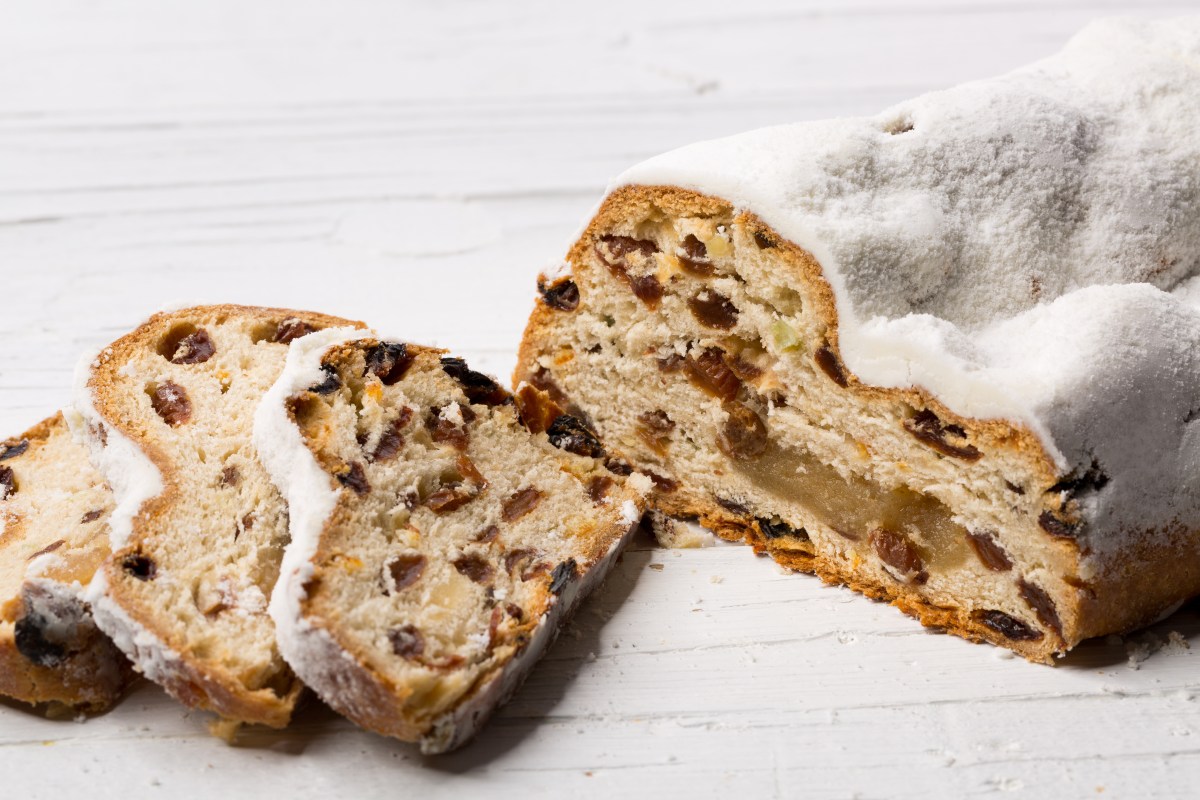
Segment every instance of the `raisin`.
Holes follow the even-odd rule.
[[[1031,641],[1041,639],[1043,634],[1025,623],[1003,612],[996,610],[976,611],[973,615],[981,624],[1013,641]]]
[[[659,358],[655,360],[659,371],[666,373],[676,372],[684,366],[685,361],[684,357],[674,353],[664,358]]]
[[[321,395],[327,395],[337,391],[342,386],[342,382],[335,368],[331,365],[324,363],[321,367],[324,377],[322,381],[309,387],[309,391]]]
[[[568,414],[562,414],[554,420],[547,430],[550,443],[558,448],[577,455],[595,458],[600,458],[604,456],[604,450],[595,434],[579,419]]]
[[[698,355],[688,354],[685,365],[691,380],[707,393],[726,401],[732,400],[739,392],[742,384],[726,363],[722,351],[714,346],[706,349]]]
[[[765,451],[768,443],[768,436],[766,427],[759,415],[744,405],[736,403],[727,403],[725,407],[728,417],[717,439],[717,446],[732,459],[743,461],[757,458]]]
[[[1079,527],[1078,523],[1073,523],[1063,520],[1047,509],[1039,515],[1038,522],[1041,528],[1053,536],[1060,538],[1077,538],[1079,531]]]
[[[733,373],[740,379],[744,381],[755,381],[763,374],[763,370],[751,363],[743,359],[740,355],[732,356],[727,354],[725,357],[726,364]]]
[[[382,433],[374,451],[371,455],[371,460],[375,462],[387,461],[396,457],[404,445],[404,438],[401,431],[409,420],[405,417],[411,417],[411,410],[405,407],[400,417],[395,420]],[[403,412],[409,412],[405,416]]]
[[[168,359],[173,363],[183,365],[199,364],[209,360],[215,353],[215,345],[207,331],[201,328],[180,340],[175,351]]]
[[[511,573],[517,570],[524,570],[540,556],[540,552],[530,548],[520,548],[509,552],[505,555],[504,564],[506,572]]]
[[[544,303],[548,306],[558,310],[570,312],[578,308],[580,301],[580,293],[577,285],[571,279],[564,279],[548,285],[539,279],[538,284],[538,289]]]
[[[452,562],[457,571],[474,582],[481,584],[490,583],[494,576],[494,569],[482,556],[474,554],[466,554]]]
[[[721,330],[730,330],[736,325],[738,318],[738,309],[727,297],[710,289],[703,289],[688,300],[688,306],[692,314],[702,325]]]
[[[534,487],[528,487],[514,493],[502,503],[502,519],[507,522],[511,522],[531,512],[542,501],[543,493]]]
[[[31,561],[40,556],[54,551],[65,545],[65,541],[60,539],[55,541],[30,555],[26,560]]]
[[[665,291],[655,275],[647,275],[634,278],[634,277],[627,278],[634,295],[652,310],[658,308]]]
[[[423,655],[425,648],[425,640],[419,629],[409,623],[388,631],[388,637],[395,655],[408,659],[417,659]]]
[[[241,477],[238,467],[234,465],[226,466],[222,471],[220,481],[220,485],[224,487],[235,487],[240,483]]]
[[[573,558],[569,558],[556,566],[551,574],[550,592],[556,595],[561,595],[567,584],[576,577],[578,570],[577,561]]]
[[[681,252],[677,254],[680,264],[686,272],[699,277],[707,277],[714,274],[715,270],[708,257],[706,245],[693,234],[688,234],[681,242],[679,248]]]
[[[16,492],[16,483],[14,471],[9,467],[0,467],[0,501],[4,500]]]
[[[1068,499],[1076,498],[1082,495],[1098,491],[1106,486],[1109,480],[1108,476],[1100,467],[1097,461],[1093,460],[1091,466],[1081,474],[1073,472],[1048,489],[1046,493],[1064,493]]]
[[[493,524],[486,527],[477,533],[474,538],[474,541],[480,543],[489,543],[495,541],[500,532],[499,527]]]
[[[1055,604],[1046,591],[1038,586],[1022,579],[1017,581],[1020,595],[1035,612],[1042,624],[1052,629],[1061,636],[1062,632],[1061,622]]]
[[[824,344],[814,352],[814,359],[818,365],[834,383],[843,388],[848,387],[848,380],[840,361],[828,345]]]
[[[409,353],[406,343],[388,342],[382,342],[370,348],[367,352],[365,358],[365,373],[370,373],[379,378],[384,385],[394,385],[403,378],[415,360],[415,355]]]
[[[141,554],[132,554],[125,557],[122,561],[122,567],[125,572],[136,579],[143,581],[153,580],[156,575],[156,564],[148,557]]]
[[[394,591],[400,591],[416,583],[422,575],[427,563],[426,556],[419,554],[407,554],[398,556],[387,565],[394,587]]]
[[[524,613],[521,607],[513,603],[506,603],[505,610],[510,617],[519,622],[524,618]]]
[[[85,524],[98,520],[104,513],[100,508],[95,510],[91,510],[85,513],[81,518],[80,523]]]
[[[769,540],[787,537],[797,538],[803,541],[810,541],[810,536],[804,527],[797,529],[780,520],[764,518],[760,517],[756,519],[760,530],[764,537]]]
[[[341,484],[353,490],[356,494],[363,495],[370,491],[370,487],[362,462],[354,462],[344,466],[336,472],[335,476]]]
[[[456,510],[472,500],[479,494],[479,488],[458,483],[454,483],[443,487],[431,494],[425,501],[426,506],[435,513],[442,514]]]
[[[1024,495],[1026,490],[1022,487],[1009,481],[1005,480],[1004,482],[1006,487],[1011,491],[1019,495]]]
[[[552,400],[549,393],[537,387],[524,382],[518,389],[515,395],[515,401],[521,422],[529,432],[535,434],[545,432],[550,426],[563,412],[562,408]]]
[[[590,479],[587,490],[589,496],[595,505],[601,503],[612,487],[615,483],[611,477],[604,475],[595,475]]]
[[[632,474],[633,468],[630,464],[622,459],[615,457],[610,457],[605,460],[604,464],[606,469],[613,474],[621,476],[628,476]]]
[[[567,413],[586,421],[589,419],[588,415],[572,401],[555,381],[547,369],[541,367],[525,378],[529,384],[547,393],[551,401]]]
[[[675,424],[664,411],[658,409],[638,415],[637,433],[650,449],[660,455],[665,455],[670,441],[669,433],[675,428]]]
[[[659,474],[647,469],[641,470],[649,477],[657,490],[663,493],[670,493],[676,491],[679,487],[678,482],[671,478]]]
[[[904,427],[916,438],[942,454],[968,461],[977,461],[983,454],[971,444],[956,444],[947,440],[947,434],[956,438],[965,438],[965,431],[957,425],[945,425],[939,417],[927,408],[916,413],[912,418],[904,420]]]
[[[282,320],[277,327],[273,339],[275,343],[287,344],[294,340],[310,333],[315,332],[317,328],[304,321],[293,317]]]
[[[14,441],[11,440],[0,445],[0,461],[6,460],[20,456],[26,452],[29,446],[29,441],[25,439]]]
[[[626,282],[637,298],[652,309],[657,308],[663,296],[663,287],[654,274],[635,276],[630,274],[628,256],[637,252],[641,260],[647,259],[659,251],[657,245],[652,241],[635,239],[631,237],[609,235],[601,237],[595,248],[596,254],[612,273]]]
[[[167,381],[154,388],[151,397],[151,404],[154,410],[168,425],[175,427],[188,422],[192,415],[192,406],[186,391],[180,386],[171,381]]]
[[[459,450],[466,450],[469,442],[469,433],[464,425],[460,425],[447,418],[442,412],[449,405],[441,408],[431,408],[425,421],[425,425],[429,432],[434,442],[448,444]]]
[[[442,369],[459,383],[470,402],[490,406],[501,405],[511,401],[510,394],[488,375],[471,370],[463,359],[454,357],[442,357],[441,362]]]
[[[1003,548],[995,539],[994,534],[988,531],[980,531],[978,532],[968,532],[967,537],[979,559],[988,570],[1002,572],[1012,569],[1012,562]]]
[[[880,560],[900,573],[904,580],[924,583],[928,576],[924,571],[924,563],[916,547],[903,535],[880,527],[870,533],[870,541]]]
[[[754,231],[753,237],[757,246],[761,249],[768,249],[773,248],[777,245],[774,240],[761,231]]]
[[[14,629],[14,642],[19,653],[34,664],[45,667],[59,667],[69,656],[67,649],[62,643],[51,641],[45,634],[53,621],[39,614],[28,614],[17,620]]]

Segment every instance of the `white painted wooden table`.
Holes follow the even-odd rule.
[[[694,2],[416,2],[4,0],[0,19],[0,431],[16,432],[64,403],[78,352],[113,338],[162,303],[224,301],[306,307],[367,320],[397,336],[454,347],[480,368],[507,375],[539,267],[559,257],[612,175],[636,160],[689,141],[795,119],[871,112],[921,91],[1001,71],[1049,53],[1094,16],[1127,11],[1160,14],[1200,11],[1197,3],[1082,0],[935,0],[706,4]],[[475,745],[448,757],[424,759],[408,746],[360,732],[313,702],[285,732],[250,731],[236,748],[207,737],[204,714],[185,712],[147,683],[110,714],[84,723],[44,720],[14,706],[0,706],[0,797],[229,797],[620,796],[957,797],[1002,792],[1048,797],[1195,797],[1200,790],[1200,606],[1194,604],[1142,635],[1086,644],[1052,670],[924,630],[891,608],[780,570],[739,546],[665,552],[642,540]]]

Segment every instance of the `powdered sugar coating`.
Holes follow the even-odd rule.
[[[1007,75],[926,95],[873,117],[787,125],[689,146],[633,167],[614,184],[673,185],[720,197],[757,216],[816,257],[835,292],[841,352],[846,365],[866,383],[886,387],[923,386],[954,411],[969,417],[1011,419],[1035,431],[1063,474],[1098,463],[1111,480],[1105,491],[1088,498],[1084,509],[1094,553],[1121,545],[1120,530],[1200,529],[1200,243],[1200,132],[1194,122],[1200,103],[1200,16],[1166,21],[1106,20],[1090,25],[1058,55]]]

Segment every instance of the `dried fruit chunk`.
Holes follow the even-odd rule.
[[[19,440],[10,440],[0,445],[0,461],[6,460],[20,456],[26,452],[29,446],[28,438]]]
[[[764,537],[769,540],[787,537],[797,538],[807,542],[810,538],[808,532],[802,527],[797,530],[781,520],[769,519],[760,517],[756,519],[760,530]]]
[[[720,450],[732,459],[745,461],[757,458],[765,451],[768,443],[767,428],[758,414],[741,403],[727,403],[724,407],[727,414],[727,418],[717,438],[717,444]]]
[[[14,472],[9,466],[0,467],[0,500],[4,500],[16,492],[16,482]]]
[[[98,509],[87,511],[81,518],[79,523],[86,524],[98,520],[104,513],[105,511]]]
[[[517,390],[514,396],[520,419],[526,429],[535,434],[545,432],[557,418],[563,414],[563,409],[551,399],[550,393],[528,383],[523,383]]]
[[[343,465],[335,474],[339,482],[351,489],[357,494],[364,495],[370,491],[370,486],[365,474],[363,464],[359,462]]]
[[[913,436],[942,454],[972,462],[978,460],[983,454],[971,444],[956,443],[950,439],[963,440],[966,436],[965,430],[955,424],[945,425],[937,415],[927,408],[918,412],[911,418],[904,420],[903,425]]]
[[[417,659],[423,655],[425,648],[425,640],[420,631],[413,624],[406,624],[388,631],[388,637],[395,655],[408,659]]]
[[[469,443],[469,432],[465,424],[467,420],[462,407],[457,403],[451,403],[440,408],[431,408],[425,421],[425,425],[433,441],[438,443],[447,444],[460,450],[466,450]]]
[[[1014,641],[1031,641],[1041,639],[1044,634],[1025,623],[1003,612],[996,610],[984,610],[973,613],[974,618],[988,628]]]
[[[577,309],[580,302],[580,293],[577,285],[571,279],[563,279],[547,285],[543,280],[538,280],[538,290],[544,303],[548,306],[555,309],[569,312]]]
[[[843,388],[848,387],[848,381],[841,362],[827,344],[818,348],[814,354],[814,359],[817,364],[834,383]]]
[[[1068,538],[1072,539],[1078,537],[1079,527],[1078,523],[1069,522],[1060,518],[1050,511],[1046,510],[1039,515],[1038,521],[1041,528],[1053,536],[1060,538]]]
[[[670,441],[670,433],[675,428],[675,424],[666,413],[660,409],[651,410],[638,416],[636,431],[639,437],[651,450],[660,455],[665,455]]]
[[[775,241],[764,232],[760,231],[754,231],[753,236],[754,240],[759,249],[767,249],[774,248],[776,245]]]
[[[582,421],[575,417],[564,413],[556,419],[547,430],[550,443],[558,448],[578,455],[596,458],[602,458],[604,454],[604,450],[597,437]]]
[[[422,575],[427,564],[427,558],[421,554],[403,554],[396,557],[385,566],[392,580],[393,591],[400,591],[416,583]]]
[[[308,323],[292,317],[280,321],[273,336],[274,343],[287,344],[294,340],[310,333],[314,332],[318,329]]]
[[[677,254],[677,258],[684,271],[699,277],[708,277],[715,274],[715,268],[709,259],[706,245],[693,234],[688,234],[680,243]]]
[[[383,342],[369,349],[366,355],[365,362],[366,373],[376,375],[384,385],[391,386],[401,380],[411,366],[416,357],[409,353],[406,343],[390,342]]]
[[[487,375],[471,370],[463,359],[455,357],[443,357],[441,361],[442,369],[459,383],[470,402],[490,406],[501,405],[511,400],[509,393]]]
[[[622,279],[629,285],[635,296],[651,309],[657,308],[663,296],[663,287],[654,274],[634,275],[630,273],[630,257],[634,256],[637,261],[643,262],[659,251],[657,245],[652,241],[635,239],[631,237],[607,235],[600,238],[595,247],[595,251],[598,257],[614,275]]]
[[[32,663],[40,666],[52,668],[60,666],[66,661],[70,654],[63,643],[53,641],[47,637],[52,620],[37,614],[26,614],[16,621],[14,632],[14,642],[19,653]]]
[[[507,522],[511,522],[531,512],[543,499],[543,492],[533,487],[528,487],[514,493],[502,503],[502,519]]]
[[[331,394],[341,388],[342,382],[340,377],[333,366],[325,363],[321,368],[324,375],[322,382],[312,385],[308,391],[321,395],[326,395]]]
[[[490,583],[494,577],[494,569],[485,558],[476,554],[467,554],[455,559],[452,563],[458,572],[476,583],[483,584]]]
[[[169,359],[172,363],[183,365],[199,364],[209,360],[215,353],[215,345],[206,329],[200,328],[180,340],[174,352]]]
[[[731,330],[738,322],[738,309],[729,298],[711,289],[703,289],[688,300],[688,306],[693,316],[703,325],[720,330]]]
[[[153,580],[156,575],[156,565],[150,558],[142,554],[132,554],[124,557],[121,563],[123,570],[131,576],[141,581],[146,581]]]
[[[611,489],[615,482],[611,477],[604,475],[595,475],[590,479],[587,489],[588,494],[592,501],[597,504],[601,503]]]
[[[405,441],[402,431],[412,416],[412,409],[404,407],[399,416],[386,427],[370,457],[373,462],[383,462],[395,458],[403,447]]]
[[[499,527],[493,524],[486,527],[477,533],[474,537],[474,541],[478,543],[490,543],[494,541],[498,538],[500,531]]]
[[[723,352],[718,348],[710,347],[696,355],[694,350],[686,357],[685,366],[692,381],[707,393],[724,401],[729,401],[736,397],[742,386],[742,382],[726,363]]]
[[[876,553],[882,562],[894,570],[891,574],[906,582],[924,583],[928,579],[928,575],[924,570],[924,563],[916,547],[902,534],[879,527],[871,532],[869,538]]]
[[[1020,595],[1035,612],[1040,622],[1047,627],[1052,629],[1061,636],[1062,630],[1061,622],[1055,604],[1048,594],[1040,587],[1022,579],[1017,582]]]
[[[576,577],[578,571],[577,567],[577,563],[574,558],[570,558],[556,566],[551,574],[551,583],[549,588],[550,592],[556,595],[560,595],[568,583]]]
[[[988,531],[981,531],[977,532],[969,531],[967,537],[979,559],[987,569],[994,571],[1009,571],[1012,567],[1012,562],[1003,548],[995,539],[994,535]]]
[[[166,381],[154,387],[151,393],[151,404],[154,410],[169,426],[176,427],[190,421],[192,414],[192,406],[186,391],[180,386],[171,381]]]

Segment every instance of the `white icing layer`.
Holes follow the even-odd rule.
[[[866,383],[886,387],[921,386],[965,417],[1013,419],[1036,432],[1063,473],[1098,464],[1111,481],[1087,502],[1090,543],[1096,551],[1121,545],[1116,531],[1200,527],[1200,146],[1200,16],[1164,21],[1106,20],[1091,24],[1057,55],[1010,74],[919,97],[873,117],[779,126],[686,147],[635,166],[613,184],[675,185],[722,198],[758,217],[818,258],[835,293],[843,361]]]

